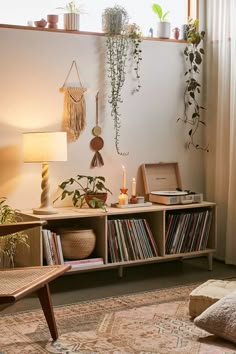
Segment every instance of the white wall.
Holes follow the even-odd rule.
[[[184,65],[182,54],[184,43],[164,42],[147,40],[142,43],[143,59],[141,70],[141,92],[131,96],[133,81],[131,73],[127,70],[128,79],[123,91],[122,122],[120,145],[122,151],[129,152],[129,156],[119,156],[115,151],[113,121],[110,115],[110,107],[106,101],[110,86],[106,76],[105,59],[105,40],[104,36],[71,34],[0,28],[0,43],[1,47],[0,64],[0,166],[0,196],[6,196],[11,204],[22,209],[38,206],[40,198],[41,164],[27,164],[22,162],[22,131],[50,131],[62,129],[63,103],[64,96],[59,90],[63,83],[73,59],[77,61],[82,82],[87,88],[86,98],[87,108],[87,124],[86,129],[78,140],[68,144],[68,162],[50,163],[50,177],[52,200],[55,196],[58,184],[64,179],[80,174],[102,175],[106,177],[108,187],[113,191],[113,197],[110,197],[109,202],[115,202],[118,197],[122,174],[121,164],[126,165],[128,187],[131,188],[131,177],[137,177],[137,190],[143,194],[143,185],[139,168],[142,163],[178,161],[184,188],[202,192],[204,187],[203,153],[195,150],[186,150],[184,146],[187,135],[186,127],[176,121],[183,111]],[[102,127],[102,134],[105,144],[101,152],[105,165],[100,168],[89,169],[93,153],[88,146],[92,137],[91,130],[95,124],[95,94],[100,91],[100,123]]]

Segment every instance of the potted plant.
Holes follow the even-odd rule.
[[[119,5],[114,5],[116,6],[106,8],[103,12],[102,15],[102,27],[104,32],[110,35],[117,35],[121,34],[125,27],[128,23],[128,19],[129,19],[127,11],[123,7]]]
[[[125,9],[118,5],[112,7],[106,8],[103,13],[103,27],[106,37],[108,75],[111,86],[111,92],[108,101],[111,106],[111,116],[113,117],[115,133],[115,144],[116,150],[119,155],[127,155],[128,153],[121,152],[119,144],[121,122],[120,105],[122,102],[122,91],[126,78],[126,70],[127,60],[130,54],[134,60],[134,69],[136,74],[137,84],[137,88],[133,92],[140,90],[140,75],[139,68],[140,70],[141,52],[140,46],[141,40],[141,32],[137,28],[133,33],[129,30],[128,23],[129,16]]]
[[[59,7],[56,9],[62,9],[65,11],[64,14],[64,29],[66,30],[79,31],[80,27],[80,14],[84,12],[82,4],[78,5],[77,0],[71,0],[71,1],[67,3],[65,7]]]
[[[158,16],[159,20],[159,21],[157,24],[157,37],[160,38],[166,38],[166,39],[170,38],[171,31],[170,30],[170,23],[167,21],[166,20],[169,13],[169,11],[164,12],[162,8],[159,4],[155,3],[153,3],[152,8],[153,12]]]
[[[23,244],[27,247],[29,247],[28,243],[27,242],[28,236],[23,232],[17,232],[1,237],[0,244],[1,256],[3,256],[3,264],[8,262],[8,266],[13,267],[14,267],[14,258],[16,253],[17,245],[19,244]],[[0,197],[0,224],[6,224],[15,223],[21,221],[22,221],[20,217],[17,209],[14,209],[6,203],[6,198],[2,197],[1,199]],[[7,259],[4,258],[6,257]]]
[[[91,208],[100,208],[106,210],[105,208],[108,192],[112,194],[112,193],[105,185],[105,177],[101,176],[97,176],[77,175],[76,178],[70,178],[62,182],[58,187],[63,190],[60,196],[54,200],[54,202],[59,199],[63,200],[67,197],[72,197],[73,206],[82,208],[86,203]],[[72,190],[71,186],[75,186],[75,189]]]
[[[188,149],[191,146],[201,150],[208,151],[208,145],[204,146],[196,142],[196,134],[200,126],[206,126],[206,125],[201,116],[202,111],[205,109],[199,102],[199,96],[201,92],[201,85],[199,79],[198,79],[200,72],[201,65],[203,60],[204,50],[202,46],[205,35],[205,31],[198,32],[198,27],[199,23],[198,19],[189,19],[186,32],[187,40],[187,44],[184,50],[184,55],[187,67],[185,74],[186,80],[185,79],[184,100],[184,112],[183,116],[176,121],[182,121],[186,124],[190,124],[190,128],[188,134],[190,140],[187,144]]]

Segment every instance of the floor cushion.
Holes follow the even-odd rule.
[[[194,319],[194,323],[199,327],[204,330],[218,336],[230,341],[236,344],[236,289],[212,305],[205,310],[202,314],[198,316]]]
[[[204,311],[210,306],[228,294],[236,289],[236,280],[217,280],[211,279],[202,284],[195,289],[190,293],[189,306],[189,314],[191,317],[195,317],[199,315]]]

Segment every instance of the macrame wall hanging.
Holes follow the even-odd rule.
[[[101,128],[98,124],[98,98],[99,92],[97,92],[96,99],[96,125],[93,127],[92,132],[92,133],[94,137],[91,141],[90,144],[90,148],[94,151],[95,151],[93,158],[91,162],[91,168],[96,167],[100,167],[104,165],[104,162],[101,154],[100,151],[103,147],[104,146],[104,142],[101,136]]]
[[[83,87],[81,82],[79,73],[76,61],[73,61],[70,68],[64,83],[60,90],[60,91],[64,92],[64,117],[66,124],[66,128],[72,140],[77,140],[81,133],[84,129],[86,124],[86,105],[85,98],[84,94],[87,89]],[[78,83],[72,86],[68,84],[68,80],[72,71],[73,67],[75,68],[78,79]]]

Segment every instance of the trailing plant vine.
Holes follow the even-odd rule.
[[[107,47],[108,76],[110,80],[111,88],[111,94],[108,99],[109,104],[111,104],[111,114],[113,118],[114,123],[115,135],[115,144],[118,155],[127,155],[127,153],[122,153],[120,150],[119,144],[121,121],[121,115],[119,111],[119,104],[122,103],[121,90],[124,84],[126,75],[126,64],[128,48],[128,42],[127,37],[123,35],[118,35],[120,36],[114,37],[108,36],[106,41]]]
[[[201,92],[201,85],[198,79],[198,75],[200,74],[200,68],[203,60],[204,50],[202,46],[203,41],[205,36],[205,31],[198,32],[198,27],[199,23],[198,19],[189,19],[186,31],[187,45],[184,50],[184,56],[186,61],[187,67],[185,74],[186,79],[185,84],[186,82],[184,93],[184,113],[182,118],[178,118],[177,122],[178,121],[182,121],[186,124],[190,124],[190,128],[188,134],[190,140],[187,144],[188,149],[191,145],[192,146],[197,149],[208,151],[208,146],[203,146],[196,142],[196,134],[201,126],[206,126],[206,124],[201,117],[202,112],[205,108],[197,101]]]
[[[139,26],[134,23],[128,27],[128,36],[131,41],[132,45],[132,48],[131,48],[134,65],[134,70],[137,82],[137,86],[133,89],[132,93],[138,92],[139,91],[141,87],[140,78],[140,66],[142,59],[142,48],[141,50],[142,37],[141,39],[142,34],[140,29]]]
[[[128,153],[121,152],[119,143],[120,137],[121,120],[120,105],[122,102],[122,88],[124,85],[126,77],[126,72],[127,60],[131,53],[134,65],[135,76],[137,80],[137,87],[131,92],[133,93],[139,91],[141,87],[140,82],[140,63],[142,59],[140,46],[141,40],[141,33],[138,26],[136,24],[128,25],[128,15],[126,11],[123,7],[117,5],[110,8],[106,8],[103,14],[103,25],[106,37],[108,76],[111,86],[111,92],[108,98],[108,101],[111,106],[111,113],[114,122],[115,136],[115,144],[116,150],[119,155],[128,155]],[[129,48],[132,51],[129,53]]]

